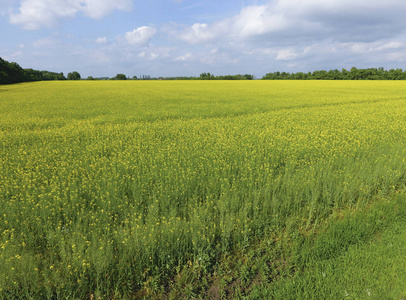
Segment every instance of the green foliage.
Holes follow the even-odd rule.
[[[16,83],[24,81],[24,71],[18,64],[14,62],[10,63],[0,58],[0,84],[5,84]]]
[[[319,70],[312,72],[305,73],[301,72],[296,73],[280,72],[279,71],[271,73],[266,74],[262,79],[269,80],[406,80],[406,72],[401,69],[396,69],[385,70],[382,68],[378,68],[358,69],[354,67],[349,71],[343,69],[340,71],[337,69],[327,71],[323,70]]]
[[[43,82],[0,87],[0,135],[0,297],[7,298],[164,298],[256,297],[265,298],[298,294],[308,299],[318,288],[307,274],[313,265],[318,268],[332,260],[337,267],[340,258],[355,247],[374,239],[394,222],[402,221],[404,213],[400,201],[386,201],[405,189],[406,126],[405,85],[401,82],[364,82],[208,81],[168,82],[130,81]]]
[[[127,78],[125,74],[118,74],[113,78],[111,79],[115,80],[127,80]]]
[[[232,75],[222,75],[216,76],[210,73],[201,73],[199,77],[175,76],[177,77],[159,77],[156,79],[161,80],[253,80],[254,76],[249,74],[241,75],[242,74]]]
[[[0,58],[0,84],[10,84],[24,82],[48,80],[65,80],[63,73],[58,73],[46,71],[39,71],[31,69],[22,69],[18,64],[14,62],[10,63]]]
[[[70,80],[79,80],[81,79],[81,75],[76,71],[72,71],[74,72],[68,73],[67,79]]]
[[[406,196],[404,192],[392,194],[388,197],[377,197],[372,204],[365,208],[361,208],[356,211],[348,211],[332,216],[325,228],[322,232],[310,234],[295,240],[294,244],[296,260],[292,264],[297,270],[293,275],[272,284],[266,283],[256,287],[252,294],[259,298],[284,299],[303,299],[307,298],[320,299],[402,299],[406,291],[404,284],[406,277],[404,270],[406,263],[403,250],[406,245]]]
[[[241,75],[242,74],[232,75],[226,75],[214,76],[213,74],[207,73],[201,73],[198,79],[203,80],[253,80],[254,78],[254,76],[249,74]]]

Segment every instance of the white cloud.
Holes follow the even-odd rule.
[[[190,44],[196,44],[217,41],[219,40],[223,42],[227,40],[243,40],[254,36],[258,36],[272,32],[280,31],[286,29],[290,23],[283,12],[278,11],[274,12],[270,9],[272,4],[267,4],[269,5],[250,6],[243,8],[238,14],[233,17],[218,21],[210,25],[203,23],[196,23],[189,27],[180,31],[176,29],[170,30],[172,35]]]
[[[276,59],[277,60],[291,60],[297,57],[298,54],[292,49],[283,49],[279,51],[277,56]]]
[[[113,0],[115,1],[110,0],[75,0],[81,4],[81,9],[85,15],[95,19],[99,19],[103,17],[113,11],[116,10],[128,11],[132,9],[132,0]]]
[[[285,18],[284,14],[279,12],[273,14],[273,13],[269,11],[269,6],[265,5],[260,6],[250,6],[242,9],[240,13],[232,19],[226,23],[231,23],[231,28],[239,35],[243,37],[247,37],[264,34],[269,32],[281,30],[288,26],[288,22]]]
[[[398,48],[402,47],[402,43],[393,41],[391,42],[377,42],[369,43],[361,42],[357,42],[349,44],[352,51],[352,52],[357,53],[362,53],[379,52],[387,50],[399,49]]]
[[[384,2],[372,0],[270,0],[266,4],[246,6],[233,16],[212,22],[196,23],[190,26],[179,24],[169,24],[162,30],[173,39],[190,44],[181,46],[184,53],[190,53],[195,65],[210,65],[211,70],[225,66],[226,70],[233,69],[233,64],[244,65],[255,72],[268,72],[275,68],[280,70],[293,69],[304,71],[320,69],[379,66],[390,67],[405,60],[406,45],[403,41],[406,34],[406,20],[403,15],[406,10],[406,0],[388,0]],[[172,56],[174,62],[187,61],[188,56],[176,54]],[[218,49],[216,53],[209,53],[212,48]]]
[[[195,44],[208,41],[213,39],[217,37],[217,35],[212,28],[209,27],[208,24],[194,23],[191,27],[187,29],[184,33],[180,34],[179,38],[184,41],[191,44]]]
[[[186,62],[184,61],[189,61],[193,60],[194,57],[193,56],[191,53],[186,53],[185,55],[179,56],[174,59],[176,61],[181,61]]]
[[[108,42],[108,41],[106,37],[100,37],[96,39],[96,43],[99,44],[107,44]]]
[[[160,56],[156,53],[150,53],[150,59],[154,60]]]
[[[138,28],[137,28],[132,31],[128,32],[126,32],[124,37],[127,43],[131,45],[142,46],[147,46],[152,38],[156,33],[156,29],[153,28],[148,26],[143,26]]]
[[[52,0],[21,0],[17,13],[15,12],[10,13],[10,23],[17,25],[21,25],[24,29],[31,30],[36,30],[45,27],[50,27],[55,25],[59,19],[75,17],[79,12],[91,18],[100,19],[114,10],[130,10],[132,7],[132,0],[117,0],[113,1],[107,0],[60,0],[56,1]]]
[[[256,41],[263,44],[276,44],[281,43],[286,44],[310,42],[326,39],[345,41],[358,40],[368,41],[372,39],[383,38],[403,31],[405,21],[401,21],[406,10],[406,1],[400,0],[390,0],[382,1],[360,0],[275,0],[263,5],[254,5],[245,7],[237,14],[232,17],[217,21],[211,24],[201,23],[196,23],[189,27],[183,29],[173,28],[169,30],[172,36],[191,44],[208,43],[224,43],[228,41],[237,41],[241,43]]]

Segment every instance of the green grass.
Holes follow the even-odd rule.
[[[0,273],[0,297],[7,298],[161,298],[196,298],[291,297],[322,298],[329,295],[341,296],[344,288],[351,295],[367,289],[374,295],[385,295],[387,290],[357,285],[362,279],[360,266],[349,273],[339,264],[367,247],[365,252],[383,251],[385,244],[378,244],[378,236],[390,236],[403,221],[402,196],[405,184],[406,156],[406,84],[402,82],[287,82],[281,81],[215,82],[43,82],[0,87]],[[340,270],[324,278],[326,267]],[[403,260],[394,253],[394,262],[403,267]],[[324,288],[335,281],[337,289]],[[385,281],[370,279],[382,287]],[[392,295],[402,297],[400,288]],[[345,274],[359,274],[352,280]]]
[[[406,288],[404,284],[406,277],[405,267],[406,263],[404,252],[406,248],[406,194],[393,195],[389,198],[378,200],[376,204],[366,210],[336,222],[331,222],[325,231],[316,235],[316,237],[296,243],[296,261],[295,266],[299,266],[296,274],[273,284],[257,285],[250,298],[294,299],[403,299],[406,295]]]

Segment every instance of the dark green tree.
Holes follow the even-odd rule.
[[[68,73],[67,79],[68,77],[68,80],[79,80],[81,79],[81,75],[76,71],[72,71],[74,72]]]
[[[25,81],[25,76],[24,71],[19,64],[18,64],[14,62],[9,63],[9,62],[0,58],[0,84],[9,84],[23,82]]]
[[[125,74],[117,74],[114,78],[114,80],[127,80],[127,78]]]

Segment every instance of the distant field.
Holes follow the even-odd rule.
[[[0,274],[0,298],[69,298],[73,299],[184,298],[307,298],[346,297],[361,298],[386,294],[392,288],[394,298],[406,295],[399,278],[406,278],[404,272],[389,282],[378,278],[368,281],[358,265],[349,274],[344,266],[352,257],[361,260],[363,253],[393,253],[390,264],[406,267],[401,251],[382,251],[388,245],[379,241],[396,237],[394,244],[401,250],[406,244],[401,225],[406,223],[406,197],[403,191],[406,183],[406,82],[382,81],[118,81],[64,81],[0,86]],[[389,277],[395,270],[383,262],[377,268]]]

